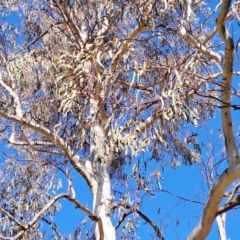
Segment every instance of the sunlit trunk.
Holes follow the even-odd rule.
[[[92,166],[93,173],[94,183],[92,187],[93,201],[93,211],[95,216],[100,217],[102,223],[103,233],[101,233],[99,223],[95,222],[95,232],[96,240],[116,240],[115,229],[112,224],[110,216],[112,198],[111,194],[110,179],[110,166],[112,161],[112,157],[110,153],[106,154],[105,150],[107,144],[104,130],[100,123],[96,119],[94,124],[91,129],[91,138],[90,155],[90,159]],[[96,100],[91,99],[91,115],[93,116],[98,114],[98,109]]]
[[[222,216],[218,216],[216,217],[216,221],[218,226],[218,230],[220,238],[220,240],[227,240],[225,225],[226,225],[226,213],[223,213]]]
[[[95,235],[97,240],[114,240],[116,239],[115,234],[115,230],[112,224],[110,216],[111,204],[111,200],[112,202],[110,183],[109,168],[105,162],[99,160],[96,164],[96,184],[93,189],[92,194],[93,192],[93,210],[95,215],[101,218],[103,227],[103,230],[104,236],[100,236],[99,230],[99,226],[97,223],[95,226]],[[102,239],[99,237],[103,237]]]

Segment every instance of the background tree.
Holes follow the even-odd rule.
[[[190,165],[204,159],[196,131],[214,116],[214,109],[221,107],[226,156],[229,167],[220,175],[216,177],[215,184],[209,188],[209,196],[200,222],[187,239],[203,239],[208,235],[215,217],[237,205],[233,203],[235,198],[227,195],[229,200],[226,205],[218,207],[228,186],[240,176],[238,166],[239,158],[231,115],[231,108],[238,109],[239,105],[231,104],[231,94],[238,94],[232,87],[232,76],[239,73],[233,71],[234,61],[234,43],[225,25],[227,21],[237,22],[238,4],[224,1],[215,6],[205,1],[49,1],[18,1],[12,0],[1,3],[1,57],[0,96],[1,138],[5,146],[11,147],[11,151],[4,149],[6,159],[1,168],[3,179],[1,183],[1,239],[28,239],[45,238],[44,225],[49,225],[55,233],[55,237],[61,236],[53,216],[59,209],[58,201],[63,198],[74,204],[76,208],[82,210],[94,223],[94,238],[99,239],[134,239],[139,216],[150,225],[159,239],[164,239],[158,225],[140,210],[145,195],[152,195],[161,189],[161,176],[168,161],[175,168],[182,162]],[[92,210],[83,205],[76,195],[72,178],[76,173],[82,176],[92,193]],[[65,193],[60,193],[61,182],[59,178],[69,183]],[[118,208],[118,224],[113,228],[112,217]],[[82,232],[83,225],[76,230],[74,237],[83,239]],[[87,231],[85,239],[93,238]],[[154,160],[154,168],[150,163]],[[133,212],[132,218],[127,218]],[[237,189],[230,193],[235,194]]]

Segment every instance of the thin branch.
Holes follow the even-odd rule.
[[[221,63],[221,56],[218,54],[206,48],[203,43],[200,43],[189,34],[187,32],[184,26],[181,26],[180,30],[179,31],[179,35],[185,40],[198,50],[201,53],[209,57],[219,63],[220,61]]]
[[[118,222],[115,227],[115,230],[117,230],[125,219],[126,217],[130,215],[133,211],[128,211],[130,212],[124,212],[121,218]]]
[[[11,220],[14,222],[23,229],[26,230],[26,227],[15,219],[14,216],[13,216],[4,209],[1,207],[0,206],[0,211],[5,215]]]
[[[17,146],[30,146],[34,151],[43,152],[47,153],[52,154],[63,156],[67,155],[64,153],[66,152],[54,150],[44,149],[44,147],[56,147],[56,145],[51,142],[47,143],[49,142],[35,141],[28,141],[26,138],[26,141],[16,141],[11,139],[11,136],[9,140],[8,139],[9,144]]]
[[[50,150],[52,151],[49,150],[35,147],[31,148],[35,151],[45,153],[57,155],[61,156],[65,156],[66,154],[62,151]]]
[[[52,229],[54,232],[55,230],[55,232],[58,236],[59,237],[61,238],[59,239],[63,238],[61,234],[59,232],[56,225],[55,225],[50,221],[43,217],[41,220],[48,224]]]
[[[13,216],[6,212],[4,209],[0,208],[0,212],[1,211],[5,214],[13,221],[18,225],[21,226],[22,230],[17,233],[14,237],[10,238],[0,235],[0,239],[5,240],[17,240],[39,220],[43,218],[44,215],[52,205],[56,203],[59,199],[64,198],[68,200],[72,203],[79,209],[85,213],[89,216],[89,218],[98,223],[99,227],[100,236],[100,240],[104,240],[104,238],[103,227],[101,218],[100,218],[92,213],[89,209],[85,207],[76,200],[69,196],[69,194],[63,193],[61,193],[51,199],[40,211],[40,212],[35,215],[32,220],[25,225],[22,224],[15,220]]]
[[[100,240],[104,240],[104,235],[103,226],[101,218],[95,215],[88,209],[82,205],[75,199],[71,198],[68,194],[65,198],[69,200],[71,202],[77,207],[75,208],[78,208],[84,212],[88,215],[90,219],[98,223],[98,227],[100,236]]]
[[[41,39],[48,33],[50,28],[52,28],[53,25],[51,25],[46,31],[41,34],[35,39],[26,46],[23,48],[17,51],[15,54],[16,55],[21,52],[25,49],[31,48],[29,47],[34,44],[39,40]],[[14,59],[9,60],[11,61]]]
[[[27,146],[31,145],[32,146],[34,145],[39,146],[52,147],[56,147],[56,145],[55,144],[51,142],[41,141],[29,141],[28,139],[28,142],[22,141],[16,141],[12,139],[11,140],[11,136],[9,140],[8,138],[8,143],[14,145],[23,146]]]
[[[217,213],[216,211],[215,217],[228,211],[234,208],[235,207],[240,205],[240,194],[239,194],[230,201],[228,202],[224,205],[218,208]]]
[[[215,26],[211,33],[208,35],[206,37],[203,43],[203,45],[205,45],[209,42],[207,41],[210,41],[217,32],[217,27]]]
[[[169,194],[182,200],[193,203],[202,204],[200,205],[204,205],[206,204],[198,201],[192,200],[185,198],[173,193],[166,190],[163,190],[162,188],[161,192],[164,192]]]
[[[240,187],[240,183],[238,183],[231,192],[230,196],[228,197],[228,201],[231,201],[236,193]]]
[[[11,114],[7,114],[6,112],[2,111],[0,111],[0,117],[1,117],[19,124],[24,127],[26,127],[32,130],[40,133],[56,143],[65,153],[66,155],[69,159],[74,168],[82,175],[88,184],[90,188],[92,187],[91,180],[92,182],[92,177],[83,164],[84,164],[85,160],[84,162],[79,156],[73,154],[73,153],[65,141],[60,137],[53,133],[48,129],[34,122],[25,120],[23,117],[16,116]]]
[[[234,196],[240,187],[240,183],[239,183],[233,188],[234,189],[229,192],[231,193],[226,194],[228,199],[227,203],[224,205],[218,208],[218,210],[216,214],[216,216],[217,216],[228,211],[229,210],[233,209],[235,207],[240,205],[240,194],[238,194],[235,198]]]
[[[63,156],[67,155],[64,153],[66,152],[54,150],[44,149],[44,147],[56,147],[56,145],[52,143],[46,143],[39,141],[40,142],[30,141],[26,138],[25,137],[25,141],[18,141],[18,142],[11,140],[11,137],[9,140],[10,145],[11,144],[17,146],[28,146],[33,150],[39,152],[43,152],[47,153],[52,154]],[[41,146],[42,145],[44,146]]]
[[[161,233],[159,229],[155,223],[151,221],[148,217],[139,210],[137,208],[127,205],[116,205],[112,208],[114,209],[115,208],[124,208],[130,210],[130,211],[129,215],[131,212],[135,212],[136,213],[151,226],[152,226],[152,227],[159,238],[160,240],[164,240],[164,238]]]

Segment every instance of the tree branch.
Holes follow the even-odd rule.
[[[4,61],[7,72],[10,78],[12,83],[12,87],[11,87],[4,83],[4,82],[1,77],[0,80],[0,84],[10,95],[13,99],[17,115],[21,117],[22,117],[22,113],[21,104],[18,95],[16,93],[16,88],[13,77],[10,70],[8,65],[7,64],[7,60],[1,55],[1,56]]]
[[[22,226],[23,228],[23,230],[19,231],[14,237],[10,238],[6,238],[2,236],[0,236],[0,240],[1,239],[7,240],[5,239],[12,240],[16,240],[18,239],[28,230],[41,218],[43,217],[43,216],[50,207],[57,201],[61,198],[66,197],[67,194],[63,193],[61,194],[60,194],[51,199],[41,210],[38,214],[36,214],[30,222],[24,226]]]
[[[114,209],[115,208],[124,208],[130,210],[130,213],[128,215],[133,212],[137,213],[137,214],[151,226],[152,226],[152,227],[160,240],[164,240],[164,238],[161,233],[158,227],[153,223],[155,222],[153,222],[144,214],[139,210],[137,208],[127,205],[116,205],[112,208]]]
[[[240,183],[238,183],[233,189],[231,192],[230,196],[228,197],[228,201],[231,201],[236,193],[240,187]]]
[[[179,31],[179,35],[185,40],[189,43],[201,53],[209,57],[217,62],[221,62],[221,56],[218,54],[206,48],[203,43],[200,43],[189,34],[187,32],[184,26],[181,26],[180,30]]]
[[[233,55],[234,45],[233,40],[230,36],[224,24],[231,4],[231,0],[226,0],[222,2],[221,10],[217,19],[217,28],[220,35],[223,39],[225,43],[225,61],[224,63],[222,84],[223,86],[222,102],[230,104],[228,106],[224,106],[221,113],[222,117],[223,130],[224,134],[225,146],[230,167],[222,174],[211,190],[210,194],[203,212],[202,218],[197,226],[193,231],[188,237],[187,240],[205,239],[209,232],[216,215],[220,203],[227,187],[235,180],[240,177],[240,171],[238,167],[239,158],[232,126],[232,121],[230,108],[231,98],[231,90],[233,59]]]
[[[217,216],[230,210],[234,208],[235,207],[240,205],[240,194],[238,194],[238,195],[224,205],[218,208],[218,209],[215,215]]]
[[[204,205],[206,204],[198,201],[192,200],[185,198],[173,193],[169,192],[170,191],[164,190],[162,188],[161,192],[164,192],[169,194],[182,200],[185,201],[193,203],[202,204],[200,205]]]
[[[56,203],[59,199],[64,198],[68,200],[73,203],[76,207],[85,213],[89,216],[89,218],[98,223],[99,227],[100,236],[100,240],[103,240],[104,238],[103,228],[101,218],[100,218],[92,213],[89,209],[85,207],[81,204],[75,199],[69,196],[69,194],[63,193],[60,194],[54,197],[41,209],[39,213],[36,214],[30,222],[25,225],[22,224],[15,220],[13,216],[4,210],[5,209],[0,208],[0,212],[1,211],[6,215],[13,221],[23,229],[13,237],[10,238],[0,235],[0,239],[5,240],[17,240],[39,220],[40,220],[51,206]]]
[[[147,31],[151,30],[151,27],[149,26],[144,26],[141,22],[130,34],[126,40],[124,42],[120,49],[115,56],[112,62],[112,64],[110,68],[110,72],[114,72],[116,68],[119,61],[128,48],[130,43],[140,34],[145,31]],[[104,95],[105,97],[109,91],[111,80],[112,82],[112,78],[110,76],[106,84],[106,89]]]
[[[1,207],[0,206],[0,211],[4,214],[11,220],[14,222],[23,229],[26,230],[26,227],[15,219],[14,216],[13,216],[4,209]]]
[[[56,225],[54,224],[50,221],[43,217],[41,220],[48,224],[52,229],[58,236],[59,237],[61,238],[59,239],[63,238],[63,237],[59,232]]]
[[[88,209],[80,204],[77,200],[72,198],[71,198],[68,194],[65,198],[69,200],[71,202],[77,207],[75,208],[78,208],[88,215],[90,219],[98,223],[98,227],[100,236],[100,240],[104,240],[104,235],[103,226],[101,218],[95,215]]]
[[[231,105],[231,90],[230,92],[232,82],[233,66],[234,54],[233,56],[234,47],[234,43],[225,26],[225,21],[231,4],[230,0],[223,1],[221,11],[217,19],[217,29],[225,44],[225,58],[223,72],[222,83],[223,87],[222,102],[229,104],[229,106]],[[230,107],[224,106],[221,111],[222,121],[223,132],[224,134],[225,146],[227,154],[227,158],[231,167],[236,167],[239,162],[239,158],[234,135],[233,131],[232,122],[231,111]]]
[[[63,139],[53,133],[50,132],[50,130],[38,124],[31,121],[26,121],[24,118],[9,114],[5,113],[7,112],[0,111],[0,117],[1,117],[19,124],[24,127],[26,127],[32,130],[40,133],[56,143],[65,153],[68,158],[73,166],[84,178],[90,187],[91,189],[92,187],[92,177],[91,175],[84,166],[81,158],[73,153]]]
[[[128,216],[133,212],[131,211],[127,212],[124,212],[121,218],[116,225],[115,227],[116,231],[125,219],[127,216]]]
[[[202,217],[199,223],[196,227],[187,238],[187,240],[200,240],[205,239],[208,234],[211,230],[212,224],[216,216],[216,212],[218,211],[218,207],[221,201],[227,187],[234,181],[240,177],[240,170],[236,169],[228,168],[221,174],[218,180],[213,186],[211,190],[207,201],[204,209]]]

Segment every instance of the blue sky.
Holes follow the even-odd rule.
[[[195,203],[190,203],[182,200],[167,193],[159,191],[154,194],[156,195],[146,197],[144,202],[140,210],[148,216],[153,221],[159,225],[161,230],[166,226],[164,233],[164,237],[169,240],[178,239],[184,239],[191,232],[198,222],[202,212],[202,205]],[[206,191],[206,183],[203,179],[198,169],[197,165],[185,166],[181,163],[180,167],[174,169],[168,166],[163,174],[164,179],[161,183],[162,189],[172,192],[172,193],[191,200],[199,201],[199,198],[204,198],[203,192]],[[76,226],[86,217],[80,211],[75,209],[73,205],[65,200],[61,200],[62,210],[54,217],[56,220],[63,235],[67,235],[75,230]],[[92,204],[91,194],[86,183],[81,178],[78,174],[73,172],[73,178],[74,186],[76,191],[77,197],[82,204],[88,206],[91,210]],[[229,211],[227,218],[227,235],[230,240],[238,240],[240,235],[240,230],[239,226],[240,222],[240,214],[239,210]],[[214,133],[218,133],[221,125],[219,110],[217,110],[215,118],[211,120],[206,128],[202,127],[201,132],[200,141],[206,144],[209,137],[208,129],[213,129],[213,139],[220,137]],[[143,239],[151,239],[149,232],[154,233],[147,225],[142,224],[136,234]],[[219,239],[215,223],[214,226],[210,234],[207,239]],[[235,128],[237,129],[239,125],[240,111],[234,111],[233,114],[235,122]],[[234,87],[236,87],[239,81],[239,77],[235,77],[233,81],[234,83]],[[202,148],[203,156],[202,154],[203,159],[206,158],[206,147]],[[66,188],[66,183],[63,179],[63,192]],[[9,19],[13,22],[17,20],[15,16]],[[240,36],[235,35],[234,36],[237,40]],[[239,99],[235,101],[240,104]],[[239,26],[233,26],[234,29]]]
[[[162,231],[166,227],[164,234],[165,239],[185,239],[186,237],[198,223],[202,213],[203,206],[200,204],[182,200],[177,197],[162,191],[154,192],[154,196],[146,196],[140,210],[159,226]],[[170,192],[174,194],[187,199],[201,202],[205,202],[208,192],[206,181],[202,177],[197,164],[190,166],[186,166],[181,163],[181,164],[178,168],[174,169],[169,166],[165,168],[165,172],[161,175],[165,178],[161,182],[162,189]],[[62,211],[55,217],[63,234],[68,234],[73,231],[80,221],[84,219],[84,214],[77,210],[69,203],[64,200],[62,202]],[[221,149],[222,141],[221,130],[220,111],[216,110],[216,117],[213,119],[199,131],[200,135],[200,140],[207,145],[207,139],[219,139],[219,152]],[[227,237],[232,240],[236,240],[239,239],[240,233],[239,222],[240,224],[240,211],[238,210],[228,211],[226,225]],[[76,193],[79,201],[90,208],[91,208],[92,202],[91,194],[86,184],[77,174],[73,173]],[[152,239],[150,235],[153,233],[152,229],[140,219],[141,224],[137,232],[139,239]],[[218,231],[215,222],[207,240],[219,239]],[[233,116],[236,128],[239,126],[240,112],[238,111],[233,111]],[[206,145],[202,147],[202,156],[203,160],[206,160]],[[220,173],[228,166],[224,163],[220,170]],[[116,222],[114,218],[112,222]]]

